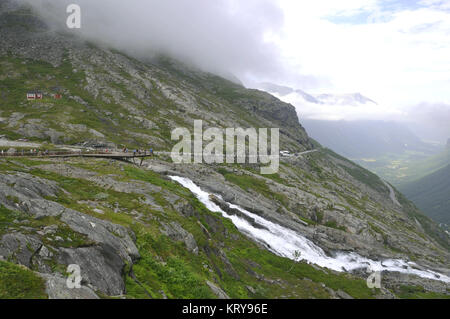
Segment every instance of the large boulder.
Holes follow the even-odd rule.
[[[176,222],[172,222],[169,224],[164,223],[162,224],[163,228],[161,230],[162,234],[163,233],[167,236],[176,241],[183,241],[185,244],[187,249],[191,252],[195,254],[198,254],[198,249],[199,251],[197,244],[193,235],[184,229],[183,229],[181,225]]]
[[[77,232],[88,236],[89,239],[96,242],[112,248],[114,252],[127,262],[132,263],[140,257],[138,250],[134,243],[134,240],[130,237],[135,235],[134,234],[122,226],[87,215],[86,215],[74,210],[68,209],[61,215],[61,221],[65,222],[71,229]]]
[[[125,292],[125,284],[123,280],[123,271],[126,264],[113,247],[107,244],[97,246],[76,248],[76,249],[61,248],[58,258],[59,263],[67,265],[75,264],[79,266],[81,271],[82,283],[90,287],[95,290],[98,290],[108,295],[114,296],[121,295]]]

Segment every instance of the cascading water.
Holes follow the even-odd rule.
[[[449,277],[430,270],[421,270],[413,268],[416,264],[412,262],[408,262],[398,259],[390,259],[382,261],[375,261],[361,256],[355,253],[339,252],[333,257],[327,256],[323,250],[308,239],[296,232],[267,220],[236,205],[227,203],[231,208],[236,209],[254,220],[255,222],[264,227],[255,227],[245,219],[235,215],[229,215],[210,199],[210,194],[204,191],[188,178],[174,176],[170,176],[171,179],[179,183],[190,190],[210,211],[219,212],[225,217],[231,220],[239,230],[253,239],[265,245],[269,250],[278,255],[292,259],[295,259],[296,252],[300,252],[300,258],[308,262],[340,272],[345,271],[349,271],[360,268],[368,269],[372,272],[381,271],[387,271],[418,275],[420,277],[443,281],[449,283],[450,279]],[[213,196],[221,198],[218,194]]]

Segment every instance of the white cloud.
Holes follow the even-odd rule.
[[[383,120],[388,118],[392,120],[405,118],[408,114],[405,112],[389,106],[371,103],[363,104],[323,104],[311,103],[307,101],[300,95],[294,92],[283,96],[273,93],[272,94],[282,100],[295,106],[300,119],[300,121],[305,118],[309,119],[326,120],[351,120],[349,121],[366,119],[375,120]]]
[[[358,91],[384,105],[389,105],[393,108],[404,109],[409,105],[416,104],[423,101],[434,102],[450,102],[450,93],[448,89],[450,82],[450,12],[442,9],[443,3],[434,4],[429,7],[416,7],[385,11],[386,1],[369,0],[365,1],[348,0],[342,1],[327,0],[309,1],[300,1],[278,0],[285,14],[284,32],[271,38],[281,49],[285,63],[301,73],[329,79],[330,85],[319,87],[317,91],[341,93]],[[345,17],[352,23],[333,23],[333,17]],[[302,88],[301,83],[282,83]],[[359,17],[361,13],[367,14]]]

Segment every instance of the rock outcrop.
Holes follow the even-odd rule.
[[[0,244],[0,256],[41,272],[52,274],[52,269],[49,265],[50,261],[62,265],[76,264],[80,266],[83,282],[94,289],[109,295],[122,295],[125,291],[125,285],[123,279],[123,273],[125,265],[132,265],[140,256],[133,239],[134,235],[131,231],[122,226],[67,208],[62,205],[46,198],[56,198],[61,191],[56,182],[33,176],[27,173],[16,173],[7,175],[0,175],[0,204],[9,209],[22,212],[32,220],[52,217],[58,219],[62,224],[47,227],[33,235],[28,235],[11,230],[1,237]],[[51,234],[55,233],[58,227],[67,226],[73,233],[86,237],[86,247],[63,248],[57,243],[64,240],[60,236],[52,247],[46,247],[43,242],[48,241]],[[28,233],[33,228],[24,228]]]

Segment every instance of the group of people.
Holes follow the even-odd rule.
[[[145,155],[150,154],[148,155],[153,156],[153,150],[151,147],[148,151],[143,149],[133,149],[132,153],[133,153],[134,156],[139,155]],[[128,153],[129,151],[129,149],[125,147],[122,150],[123,153]]]

